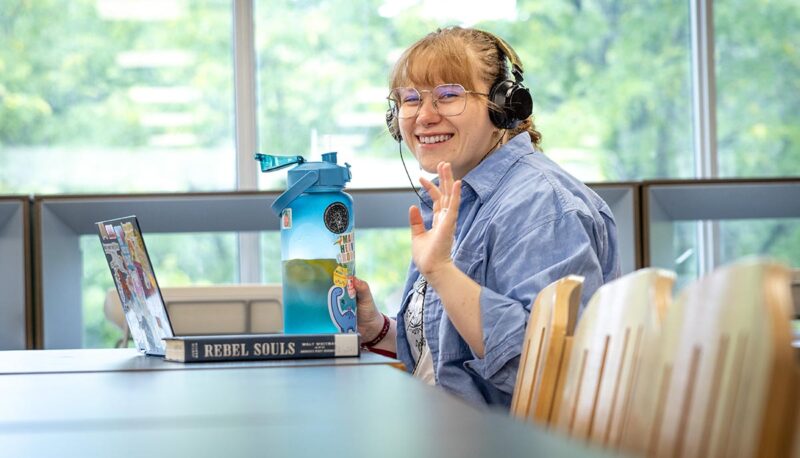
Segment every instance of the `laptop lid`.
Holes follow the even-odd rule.
[[[167,314],[165,304],[159,288],[136,216],[120,218],[96,223],[106,259],[114,281],[131,334],[139,350],[149,355],[165,355],[165,344],[162,339],[175,336]]]

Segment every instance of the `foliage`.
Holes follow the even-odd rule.
[[[187,86],[201,94],[192,114],[195,122],[191,129],[206,145],[218,143],[221,137],[231,134],[227,123],[232,114],[229,45],[230,18],[218,13],[227,12],[206,2],[191,2],[183,20],[154,23],[106,19],[97,14],[100,7],[95,0],[78,0],[65,3],[51,0],[35,1],[18,0],[5,2],[0,20],[0,84],[0,145],[36,145],[57,146],[80,145],[112,147],[146,146],[149,135],[154,133],[154,128],[142,124],[142,116],[154,106],[132,100],[132,90],[144,86],[163,87],[174,85]],[[127,54],[166,46],[191,50],[189,57],[197,66],[170,65],[158,70],[150,65],[122,65],[121,58]],[[166,105],[167,110],[178,107]]]
[[[800,162],[800,59],[800,30],[797,26],[800,13],[797,3],[791,0],[750,2],[740,0],[724,2],[716,9],[715,20],[720,32],[717,37],[717,96],[718,146],[720,153],[720,176],[797,176]]]

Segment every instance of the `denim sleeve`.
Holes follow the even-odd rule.
[[[514,240],[499,241],[495,250],[489,254],[486,267],[486,280],[480,294],[480,304],[484,346],[484,357],[465,361],[465,366],[503,392],[513,392],[522,344],[531,306],[538,292],[551,283],[570,274],[585,276],[581,309],[591,295],[603,282],[603,272],[596,251],[598,243],[594,240],[593,219],[573,210],[541,225],[513,235]]]

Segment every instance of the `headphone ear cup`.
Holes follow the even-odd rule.
[[[397,108],[394,106],[388,109],[385,116],[387,128],[391,136],[398,142],[402,141],[402,137],[398,123]]]
[[[528,88],[525,87],[518,83],[515,83],[507,100],[509,110],[512,114],[511,117],[517,121],[517,125],[529,117],[532,113],[532,97]]]
[[[496,83],[490,91],[490,99],[496,108],[489,110],[490,119],[495,126],[501,129],[512,129],[518,126],[521,122],[529,117],[532,112],[532,99],[529,90],[519,83],[509,80],[505,80]]]
[[[508,113],[506,109],[507,95],[513,83],[509,80],[503,80],[495,83],[489,93],[489,97],[493,105],[489,110],[490,119],[495,126],[501,129],[508,129]]]

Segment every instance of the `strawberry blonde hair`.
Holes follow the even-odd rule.
[[[477,29],[454,26],[436,30],[421,39],[405,50],[396,63],[390,75],[390,88],[417,85],[430,87],[445,83],[460,83],[466,90],[476,91],[477,81],[484,81],[490,88],[496,83],[509,78],[508,60],[498,46],[496,39],[486,32]],[[532,115],[515,128],[507,131],[508,139],[522,132],[527,132],[536,148],[541,149],[542,135],[535,127]],[[498,107],[489,101],[489,110],[498,110]]]

